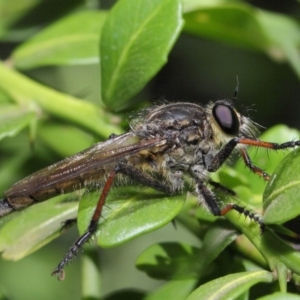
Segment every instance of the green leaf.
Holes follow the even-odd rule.
[[[7,31],[10,25],[14,23],[21,18],[30,10],[40,2],[42,1],[40,0],[29,0],[25,1],[21,0],[8,1],[4,0],[0,0],[0,10],[1,14],[0,23],[0,36],[3,36]]]
[[[299,199],[300,189],[300,179],[299,175],[300,163],[300,149],[297,149],[289,154],[274,171],[273,175],[264,192],[264,222],[267,224],[280,224],[292,219],[300,214],[300,203]]]
[[[102,292],[101,290],[102,288],[101,284],[99,284],[101,281],[101,272],[99,266],[100,262],[100,258],[98,254],[99,254],[95,245],[91,245],[85,244],[84,246],[82,259],[81,260],[82,278],[81,291],[82,289],[81,296],[82,300],[94,300],[102,298],[101,296]]]
[[[287,293],[276,292],[269,295],[262,297],[256,299],[259,300],[283,300],[281,299],[288,300],[299,300],[299,295],[288,293]]]
[[[165,284],[155,291],[147,295],[144,299],[147,300],[155,300],[168,299],[185,300],[186,298],[190,293],[193,289],[197,281],[195,278],[188,278],[190,279],[178,280],[173,280],[169,281]]]
[[[123,108],[128,100],[143,88],[145,84],[149,81],[166,62],[168,54],[178,36],[182,25],[181,12],[181,1],[177,0],[138,0],[134,1],[128,0],[121,0],[112,9],[103,27],[101,42],[101,58],[102,88],[102,95],[104,103],[110,108],[114,110],[119,110]]]
[[[221,3],[225,1],[207,1],[195,3],[187,1],[185,19],[185,25],[184,30],[190,33],[200,36],[227,43],[231,46],[235,46],[263,52],[270,56],[273,59],[277,61],[288,61],[300,79],[300,59],[299,55],[300,31],[300,25],[294,20],[286,16],[257,9],[245,3],[232,4],[228,3]]]
[[[0,106],[0,140],[6,137],[11,137],[17,134],[23,129],[29,125],[36,117],[36,113],[28,109],[15,105],[10,105],[4,104]]]
[[[261,269],[267,269],[268,265],[261,253],[255,246],[246,236],[241,234],[235,241],[233,246],[238,253],[242,255],[245,259],[242,260],[242,264],[244,268],[243,270],[237,270],[240,271],[251,271]]]
[[[236,1],[234,0],[200,0],[202,1],[196,0],[182,0],[183,5],[183,9],[184,13],[192,12],[193,11],[204,8],[205,6],[209,7],[218,5],[234,3]]]
[[[200,249],[187,244],[172,242],[167,243],[162,243],[151,246],[141,253],[137,259],[136,264],[137,268],[147,273],[151,277],[156,279],[173,280],[180,280],[194,278],[198,278],[198,273],[200,257],[199,253]]]
[[[144,271],[151,277],[158,279],[171,280],[180,280],[192,278],[198,279],[202,275],[207,275],[207,271],[208,265],[216,259],[219,255],[231,242],[235,240],[238,235],[236,231],[226,227],[225,223],[220,221],[213,225],[207,232],[204,239],[202,248],[201,249],[182,243],[161,243],[150,247],[141,254],[137,260],[136,264],[139,269]]]
[[[0,22],[0,35],[2,40],[17,42],[26,40],[41,29],[41,27],[59,18],[62,18],[62,16],[77,9],[84,4],[84,0],[61,1],[53,0],[49,1],[45,0],[13,0],[15,1],[0,0],[0,11],[1,15]]]
[[[254,147],[248,147],[247,150],[252,161],[255,165],[259,167],[265,171],[269,174],[272,175],[276,167],[280,162],[287,154],[289,152],[293,150],[289,149],[277,151]],[[269,142],[282,143],[300,138],[299,131],[290,128],[284,125],[278,125],[271,128],[266,131],[260,136],[260,140]],[[235,169],[239,174],[243,174],[243,178],[247,178],[247,184],[252,192],[252,193],[262,195],[262,194],[266,187],[266,182],[261,178],[255,174],[250,171],[245,165],[244,161],[241,159],[236,163]]]
[[[41,66],[52,65],[71,65],[99,63],[99,46],[101,29],[106,17],[106,12],[84,11],[79,13],[68,16],[62,19],[40,32],[24,43],[19,46],[13,53],[11,59],[14,66],[20,69],[30,69]]]
[[[2,257],[11,260],[18,260],[35,251],[43,246],[61,234],[62,225],[66,220],[76,218],[78,206],[78,202],[59,203],[64,196],[60,196],[42,203],[40,203],[26,209],[26,212],[14,213],[14,217],[3,225],[0,230],[0,251],[3,252]]]
[[[254,271],[250,272],[244,272],[233,274],[228,275],[209,282],[202,285],[193,292],[186,300],[211,299],[216,299],[221,300],[234,299],[246,291],[252,286],[260,282],[272,282],[273,276],[270,272],[264,271]]]
[[[245,4],[215,4],[213,2],[211,6],[204,4],[200,10],[200,7],[195,11],[190,12],[184,15],[185,23],[184,30],[189,33],[208,38],[228,43],[228,44],[249,49],[264,51],[268,45],[268,40],[256,17],[256,10],[250,6]]]
[[[218,257],[220,253],[238,237],[239,233],[237,233],[235,229],[230,228],[227,224],[220,220],[215,222],[215,223],[207,232],[204,238],[203,243],[200,254],[200,257],[205,258],[203,261],[203,265],[205,266],[210,263]]]
[[[4,91],[0,89],[0,105],[7,104],[11,104],[12,100]]]
[[[270,41],[270,45],[267,49],[267,52],[271,58],[278,61],[282,61],[286,60],[291,66],[294,70],[299,79],[300,77],[300,59],[299,55],[300,33],[300,25],[297,21],[280,14],[277,14],[264,11],[260,11],[258,15],[258,19],[260,23],[263,30]]]
[[[272,230],[267,227],[264,233],[260,234],[259,230],[259,226],[250,220],[246,221],[242,218],[238,218],[240,217],[238,213],[233,211],[226,214],[226,218],[230,220],[230,222],[244,234],[258,250],[262,255],[267,262],[271,271],[276,272],[282,274],[282,270],[285,269],[287,273],[288,269],[297,274],[300,274],[300,253],[289,245],[275,234]]]
[[[91,146],[94,140],[92,136],[81,130],[73,126],[64,124],[54,123],[49,122],[44,124],[39,125],[38,130],[38,135],[48,146],[59,154],[63,157],[69,156],[79,152]]]
[[[199,240],[203,236],[203,232],[207,230],[206,229],[207,223],[210,225],[213,221],[215,221],[217,217],[215,217],[211,214],[208,213],[206,209],[198,204],[197,196],[188,193],[183,207],[176,219],[189,230],[189,232],[194,234]],[[204,223],[206,226],[203,226]]]
[[[110,192],[104,208],[96,236],[98,245],[105,248],[115,246],[142,234],[152,231],[165,225],[174,219],[181,209],[184,203],[184,196],[182,195],[171,197],[159,192],[153,190],[149,188],[126,187],[116,189]],[[81,234],[86,231],[94,211],[100,195],[100,191],[92,193],[83,196],[80,202],[78,217],[78,227]]]

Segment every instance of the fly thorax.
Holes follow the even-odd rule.
[[[166,167],[172,171],[172,172],[177,171],[187,171],[189,167],[189,163],[190,157],[186,155],[183,149],[184,148],[178,148],[174,150],[166,155],[165,154]]]
[[[172,133],[176,132],[176,131],[180,133],[184,130],[192,126],[196,125],[201,127],[202,122],[205,118],[205,113],[203,108],[198,105],[190,103],[171,103],[169,104],[161,105],[154,108],[150,110],[145,110],[144,115],[140,115],[139,118],[131,123],[131,127],[135,134],[144,137],[148,136],[153,134],[162,136],[166,134],[167,132]]]

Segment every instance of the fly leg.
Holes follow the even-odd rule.
[[[196,190],[199,196],[202,196],[206,205],[214,216],[223,216],[227,213],[232,210],[235,210],[240,213],[253,220],[259,224],[262,232],[264,231],[265,226],[261,218],[252,212],[239,205],[232,203],[227,204],[223,209],[220,209],[220,208],[216,200],[214,195],[206,185],[202,182],[198,182],[197,186],[197,190]]]
[[[209,180],[208,183],[216,189],[224,193],[228,194],[232,196],[236,196],[236,193],[232,190],[221,184],[212,180]]]
[[[153,178],[149,176],[143,172],[129,165],[122,163],[121,162],[118,166],[118,171],[123,174],[128,176],[128,177],[141,184],[155,189],[155,190],[163,192],[167,194],[171,194],[173,193],[173,189],[169,186],[160,181]]]
[[[67,220],[63,222],[61,230],[62,234],[63,233],[65,232],[77,223],[77,218],[73,218],[71,219],[67,219]]]
[[[300,146],[300,140],[296,141],[292,141],[280,144],[276,143],[266,142],[255,139],[247,138],[241,138],[237,137],[232,139],[216,154],[207,167],[208,171],[213,172],[219,169],[229,156],[237,145],[240,144],[276,150],[280,150],[289,148],[293,148],[296,146]],[[216,201],[211,194],[207,188],[202,183],[198,188],[202,194],[207,205],[210,209],[214,215],[225,215],[229,211],[233,209],[255,221],[260,225],[262,233],[265,226],[262,221],[260,217],[242,207],[235,204],[229,204],[221,210],[218,206]],[[251,160],[246,150],[242,149],[241,152],[244,161],[247,167],[255,173],[259,175],[266,180],[270,180],[270,176],[261,169],[252,164]]]
[[[270,180],[270,175],[265,172],[260,168],[254,165],[251,160],[247,151],[245,150],[247,149],[241,149],[240,151],[242,155],[242,157],[246,166],[254,173],[260,176],[260,177],[264,177],[262,178],[267,181]]]
[[[235,137],[228,142],[214,157],[211,161],[207,168],[211,172],[217,171],[220,167],[227,159],[237,145],[240,144],[259,147],[264,148],[276,150],[280,150],[289,148],[293,148],[300,145],[300,140],[296,141],[291,141],[281,144],[261,141],[256,139],[246,138]],[[261,176],[267,180],[269,179],[269,175],[257,167],[252,164],[247,152],[242,150],[242,155],[244,160],[246,164],[252,171]]]
[[[62,260],[58,265],[51,275],[57,275],[59,280],[63,280],[65,276],[64,266],[76,256],[78,251],[83,245],[84,243],[88,241],[97,230],[98,222],[100,218],[103,206],[104,206],[106,198],[109,192],[115,177],[117,173],[117,167],[110,172],[110,173],[106,182],[104,186],[96,207],[88,228],[84,234],[80,236],[70,248]]]
[[[62,260],[58,265],[51,275],[57,275],[59,280],[63,280],[65,276],[64,267],[77,255],[78,251],[92,236],[96,232],[101,215],[103,207],[114,180],[117,174],[121,173],[142,184],[153,188],[171,195],[172,189],[168,186],[159,181],[154,179],[133,167],[123,163],[119,163],[110,173],[105,183],[89,225],[87,229],[83,235],[78,238],[75,242],[70,248]]]

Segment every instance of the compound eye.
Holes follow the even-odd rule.
[[[239,131],[239,120],[237,114],[233,108],[229,106],[222,104],[218,104],[214,106],[212,111],[214,119],[215,119],[220,127],[223,131],[224,133],[232,135],[237,135]]]

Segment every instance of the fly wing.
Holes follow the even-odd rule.
[[[166,140],[159,138],[155,138],[141,141],[140,138],[131,132],[114,137],[104,142],[98,143],[91,147],[41,170],[36,172],[13,185],[5,194],[7,197],[13,194],[34,193],[35,190],[43,188],[47,189],[47,187],[67,184],[68,181],[73,182],[71,181],[79,177],[84,179],[86,177],[90,174],[94,174],[98,172],[106,165],[116,163],[124,157],[132,155],[142,150],[164,145],[168,142]]]

